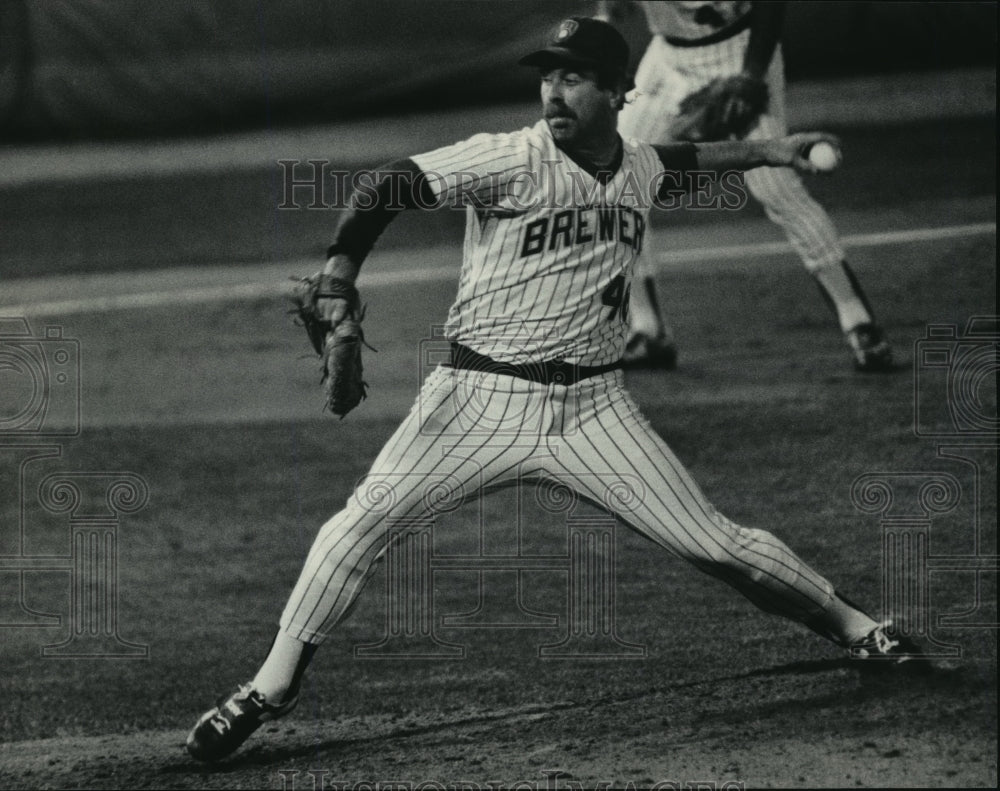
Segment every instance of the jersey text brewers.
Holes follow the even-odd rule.
[[[586,366],[608,364],[620,358],[627,328],[626,318],[632,261],[642,248],[650,207],[662,172],[694,164],[691,154],[663,162],[651,145],[624,143],[621,163],[613,170],[591,172],[557,147],[545,121],[509,134],[477,135],[466,141],[412,158],[427,175],[439,201],[450,204],[460,200],[468,205],[464,260],[457,296],[448,316],[448,338],[502,362],[520,363],[555,358]]]

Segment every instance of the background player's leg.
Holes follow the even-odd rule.
[[[646,229],[645,250],[636,261],[630,294],[629,317],[629,334],[623,359],[624,364],[628,367],[653,367],[669,370],[676,368],[677,352],[674,333],[659,302],[649,250],[655,250],[655,234],[651,227]]]
[[[673,332],[657,293],[652,262],[658,249],[656,235],[651,227],[647,227],[643,253],[636,262],[631,292],[629,322],[630,328],[624,360],[629,367],[655,367],[669,370],[676,366],[677,353]],[[666,44],[658,37],[651,41],[639,65],[635,78],[636,90],[619,115],[618,131],[622,138],[657,143],[664,142],[670,121],[676,112],[677,102],[687,93],[687,86],[681,76],[667,65],[665,57]]]
[[[750,192],[763,206],[768,217],[781,227],[809,273],[813,275],[825,299],[835,314],[846,341],[851,349],[856,367],[867,372],[891,369],[891,349],[878,324],[859,282],[846,263],[844,251],[833,223],[826,211],[809,194],[798,175],[792,169],[761,167],[745,173],[746,184]],[[779,137],[787,133],[785,117],[783,63],[780,50],[775,53],[768,75],[770,98],[769,110],[750,134],[749,139]]]
[[[595,389],[588,408],[581,408],[583,419],[592,418],[587,430],[565,435],[553,457],[568,476],[577,476],[580,490],[596,502],[610,502],[612,511],[640,533],[709,574],[727,582],[762,609],[793,619],[844,644],[861,638],[877,626],[875,620],[838,598],[831,584],[770,532],[743,527],[722,516],[707,500],[681,463],[640,413],[630,396],[619,388]],[[607,488],[621,479],[641,489],[632,498],[608,497]]]

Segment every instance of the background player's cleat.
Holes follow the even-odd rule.
[[[892,351],[882,329],[874,323],[865,323],[857,326],[845,333],[846,340],[852,351],[855,368],[863,372],[885,372],[893,369]]]
[[[227,697],[220,699],[216,707],[203,714],[187,737],[186,748],[195,759],[202,761],[213,761],[220,760],[238,749],[262,723],[282,717],[292,711],[298,702],[298,694],[278,705],[270,705],[250,684],[246,684]]]
[[[642,368],[670,370],[675,370],[677,363],[677,350],[675,344],[664,335],[651,336],[642,332],[636,332],[628,339],[622,361],[623,367],[629,369]]]
[[[848,646],[850,660],[856,660],[856,666],[863,670],[874,671],[896,671],[901,670],[926,673],[933,669],[927,656],[910,638],[900,635],[891,638],[887,632],[892,625],[892,621],[884,621],[876,626],[869,634]]]

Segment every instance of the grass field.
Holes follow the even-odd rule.
[[[845,664],[834,648],[800,627],[761,613],[731,591],[623,529],[617,533],[617,631],[623,640],[646,647],[643,659],[540,659],[537,646],[558,641],[565,630],[565,572],[525,574],[526,605],[562,617],[546,628],[458,629],[437,624],[440,637],[467,647],[464,660],[356,659],[352,648],[381,639],[386,598],[377,576],[354,613],[317,656],[297,715],[262,730],[236,758],[212,769],[196,765],[182,749],[185,732],[214,696],[248,677],[260,660],[318,525],[338,507],[408,409],[422,374],[418,345],[448,308],[453,280],[369,287],[370,399],[342,422],[321,414],[316,366],[280,298],[30,317],[33,331],[53,322],[80,342],[83,422],[80,436],[55,441],[62,453],[0,477],[8,492],[23,484],[26,554],[66,554],[66,517],[53,518],[32,501],[39,481],[52,471],[131,471],[149,484],[149,504],[121,521],[119,536],[119,633],[124,640],[149,646],[148,659],[40,659],[41,647],[65,640],[73,619],[43,629],[0,625],[0,788],[313,788],[313,781],[469,784],[568,783],[742,782],[751,787],[996,787],[996,631],[976,624],[996,622],[996,572],[941,571],[930,576],[932,636],[962,650],[947,671],[923,680],[870,679]],[[996,315],[995,232],[859,249],[851,258],[898,350],[900,370],[880,377],[856,374],[813,283],[787,253],[664,268],[659,277],[682,349],[676,373],[630,372],[627,382],[645,412],[722,512],[739,522],[773,531],[851,596],[878,610],[883,576],[879,516],[860,512],[851,501],[852,482],[868,473],[948,473],[963,493],[955,508],[931,521],[932,556],[996,555],[996,449],[939,449],[940,443],[914,433],[915,394],[935,394],[915,352],[930,322],[965,326],[970,317]],[[894,149],[880,171],[880,138],[864,131],[849,139],[865,168],[814,185],[847,232],[994,220],[994,169],[978,167],[996,140],[981,121],[929,126]],[[501,492],[450,516],[435,535],[436,551],[467,551],[480,518],[500,550],[514,542],[510,495]],[[37,612],[68,613],[67,573],[35,570],[26,575],[25,602]],[[435,577],[435,616],[468,611],[476,604],[475,576],[444,571]],[[562,525],[539,518],[530,551],[553,554],[566,551]],[[678,231],[709,246],[728,232],[702,218]],[[752,211],[731,220],[751,239],[774,231]],[[19,504],[5,495],[0,516],[8,556]],[[414,268],[438,266],[440,254],[420,245],[402,250]],[[946,403],[925,397],[922,420],[948,426]],[[908,181],[900,176],[901,151],[929,156]],[[212,264],[205,230],[189,240],[196,259]],[[981,384],[982,410],[996,414],[995,379]],[[7,610],[15,595],[8,570],[1,577]],[[386,243],[399,248],[407,235],[391,227]]]

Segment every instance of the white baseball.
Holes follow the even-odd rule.
[[[811,145],[808,155],[809,161],[817,168],[822,171],[830,171],[837,167],[840,159],[839,154],[835,147],[829,143],[821,141]]]

